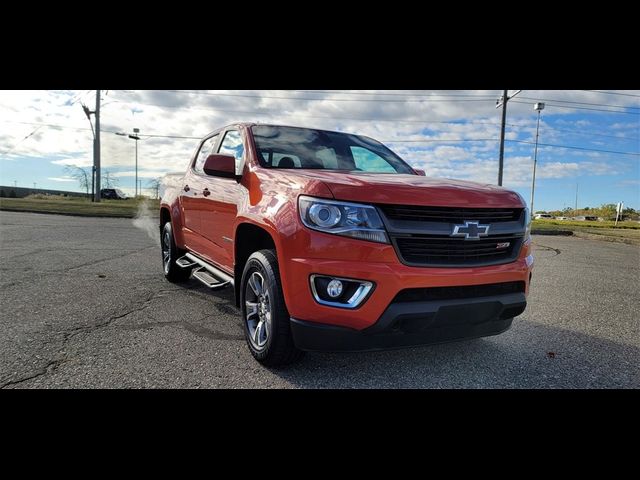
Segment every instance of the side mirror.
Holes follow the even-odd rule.
[[[235,158],[233,155],[221,154],[210,154],[207,158],[203,167],[203,171],[208,175],[232,178],[236,178],[235,167]]]
[[[415,169],[414,167],[414,171],[415,171],[417,175],[422,176],[426,176],[426,174],[425,170],[419,169]]]

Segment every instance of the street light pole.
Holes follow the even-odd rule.
[[[135,128],[133,129],[134,135],[129,137],[135,139],[135,175],[136,199],[138,195],[138,142],[139,138],[138,134],[140,130],[138,129],[140,128]]]
[[[535,183],[536,175],[537,157],[537,153],[539,133],[539,128],[540,122],[541,112],[545,107],[545,103],[539,102],[534,105],[534,110],[538,112],[535,145],[534,154],[533,173],[531,193],[530,211],[532,216],[534,215],[534,203]]]
[[[101,198],[101,168],[100,145],[100,90],[96,90],[96,94],[95,121],[94,155],[95,179],[95,183],[94,202],[100,202]]]
[[[138,140],[140,140],[139,134],[140,130],[139,128],[134,128],[133,131],[135,133],[127,135],[126,133],[116,132],[116,135],[124,136],[128,136],[128,138],[136,140],[135,149],[135,186],[134,184],[135,192],[135,197],[139,196],[138,195]]]

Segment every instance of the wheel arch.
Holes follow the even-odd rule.
[[[262,226],[247,222],[239,223],[235,231],[234,250],[234,276],[235,302],[238,307],[240,303],[240,294],[242,274],[247,260],[254,252],[264,249],[273,249],[276,253],[276,258],[279,259],[277,244],[271,232]]]

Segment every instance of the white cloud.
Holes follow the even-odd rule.
[[[102,100],[101,164],[125,183],[133,181],[136,141],[113,134],[139,128],[142,135],[149,134],[201,137],[210,131],[233,121],[251,121],[272,122],[352,132],[367,135],[383,141],[404,158],[430,175],[495,183],[497,178],[498,144],[497,140],[461,142],[470,139],[498,139],[500,132],[500,111],[495,109],[495,101],[501,91],[446,92],[438,91],[433,95],[487,95],[486,101],[470,102],[344,102],[345,98],[376,98],[371,96],[285,91],[209,91],[217,95],[194,95],[157,91],[110,91]],[[58,175],[60,167],[71,166],[88,167],[92,166],[92,134],[79,102],[70,105],[71,101],[82,100],[93,109],[95,91],[1,91],[0,96],[0,152],[18,144],[5,159],[28,158],[50,161],[50,178],[66,178]],[[597,152],[562,150],[541,146],[538,151],[538,176],[541,180],[579,175],[604,175],[627,171],[624,166],[611,161],[612,156]],[[194,139],[152,138],[143,137],[138,143],[138,176],[147,179],[184,169],[198,142]],[[580,131],[599,128],[597,124],[587,120],[566,116],[580,111],[548,107],[541,116],[541,143],[568,143],[562,133],[552,129],[554,124]],[[510,186],[528,185],[531,179],[533,145],[506,142],[505,151],[505,185]],[[507,139],[531,141],[535,138],[536,119],[531,103],[509,103]],[[520,96],[535,98],[559,98],[580,102],[603,102],[602,95],[593,92],[571,91],[525,91]],[[639,122],[626,121],[607,126],[631,137],[640,133]],[[223,95],[222,94],[273,97],[322,98],[322,101],[296,101]],[[66,128],[41,127],[31,137],[23,139],[39,127],[18,122],[60,125]],[[638,105],[635,97],[620,97],[615,104]],[[405,139],[438,140],[427,143],[393,143]],[[387,100],[400,98],[388,95],[381,91],[380,98]],[[429,92],[400,92],[424,95]]]
[[[167,172],[163,170],[150,171],[146,170],[139,170],[137,174],[139,178],[155,178],[160,177],[166,174]],[[134,169],[133,171],[126,171],[114,172],[113,175],[115,177],[135,177],[136,173]]]
[[[66,158],[52,161],[50,162],[55,165],[70,166],[85,167],[89,167],[93,165],[93,160],[88,158]]]
[[[632,187],[636,186],[640,187],[640,179],[626,179],[628,180],[623,180],[617,183],[618,186],[623,187]]]
[[[48,179],[53,181],[60,182],[73,182],[77,181],[75,179],[68,176],[63,176],[65,177],[48,177]]]

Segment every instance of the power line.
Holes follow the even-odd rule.
[[[400,140],[384,140],[380,142],[385,143],[423,143],[440,142],[444,143],[453,142],[465,142],[488,141],[500,141],[496,138],[490,138],[468,139],[449,139],[439,138],[437,139],[428,139],[420,140],[416,139]]]
[[[386,122],[408,124],[440,124],[463,125],[471,124],[482,125],[500,125],[494,122],[475,122],[471,121],[462,123],[450,121],[411,120],[393,119],[358,118],[350,117],[324,116],[315,115],[293,114],[294,117],[334,120],[361,121],[368,122]],[[223,109],[215,107],[204,108],[194,107],[190,107],[186,109],[182,106],[165,105],[154,103],[129,101],[127,100],[118,100],[122,103],[156,107],[161,108],[179,109],[185,111],[194,110],[208,112],[219,112],[249,115],[256,115],[274,117],[282,115],[278,113],[270,112],[246,111]]]
[[[420,140],[416,139],[402,140],[387,140],[382,143],[423,143],[440,142],[444,143],[455,142],[492,141],[497,141],[500,139],[490,138],[485,138],[483,139],[428,139]],[[539,146],[544,146],[557,148],[570,149],[616,154],[636,156],[640,156],[640,153],[597,149],[592,148],[562,145],[542,143],[538,143]],[[505,139],[505,141],[519,143],[534,145],[534,142],[510,139]]]
[[[464,139],[449,139],[440,138],[436,139],[430,139],[384,140],[383,143],[406,143],[461,142],[492,141],[498,141],[498,139],[492,138]],[[640,156],[640,153],[606,150],[583,147],[538,143],[543,146],[592,151],[606,153],[612,153],[636,156]],[[91,131],[87,128],[75,127],[52,124],[45,124],[30,122],[5,121],[2,122],[30,125],[37,125],[38,128],[43,127],[77,130],[78,131]],[[205,135],[199,136],[187,136],[173,135],[151,134],[140,134],[139,137],[154,138],[162,138],[185,139],[199,140]],[[519,143],[533,144],[533,142],[518,140],[506,139],[507,141]],[[111,130],[101,130],[106,133],[121,133]],[[20,143],[35,133],[37,129],[19,142]],[[577,133],[582,133],[569,130],[555,129]],[[507,124],[517,128],[521,126],[512,124]],[[619,137],[611,136],[615,138],[621,138]],[[19,144],[16,144],[12,150]],[[5,155],[10,152],[6,152]]]
[[[28,125],[34,125],[53,128],[66,129],[81,131],[92,131],[91,128],[87,128],[67,126],[63,125],[53,124],[49,124],[30,122],[15,121],[7,120],[2,120],[2,122],[7,123],[21,124]],[[115,133],[117,132],[102,129],[103,132],[111,133]]]
[[[259,95],[222,93],[199,92],[195,91],[173,90],[167,90],[167,92],[195,95],[201,95],[219,97],[235,97],[284,100],[313,101],[348,102],[407,103],[442,102],[489,102],[494,97],[479,98],[476,96],[467,99],[457,98],[448,99],[444,98],[412,99],[395,100],[389,99],[366,99],[362,98],[352,99],[335,99],[303,97],[291,97],[281,96]],[[132,91],[122,91],[128,93]]]
[[[583,147],[551,144],[538,143],[539,146],[544,146],[560,148],[566,149],[570,149],[608,153],[626,155],[636,156],[640,156],[640,153],[634,152],[629,152],[606,150]],[[509,139],[505,139],[508,141],[518,143],[529,144],[533,145],[534,142],[519,140]]]
[[[638,140],[637,138],[630,137],[623,135],[614,135],[598,133],[599,132],[566,129],[549,126],[542,126],[542,131],[551,132],[565,132],[577,135],[590,136],[600,136],[610,138],[614,138],[623,141],[627,140],[631,141]],[[529,127],[524,125],[512,124],[507,123],[506,125],[515,129],[524,129]]]
[[[598,111],[619,114],[625,114],[640,115],[640,112],[632,112],[617,110],[598,109],[596,108],[576,106],[561,105],[552,103],[547,103],[547,106],[553,106],[557,108],[573,109],[582,110]],[[523,101],[513,100],[514,103],[518,103],[530,105],[530,102]]]
[[[91,90],[87,90],[87,91],[83,93],[81,92],[74,96],[70,104],[71,107],[87,95]]]
[[[584,90],[582,91],[599,93],[613,95],[625,96],[636,97],[640,98],[640,95],[631,94],[625,93],[614,92],[595,90]]]
[[[580,102],[556,99],[535,98],[531,97],[526,97],[522,96],[519,98],[535,101],[557,102],[560,103],[572,104],[592,106],[599,106],[616,108],[635,109],[640,110],[640,107],[629,106],[621,105],[614,105],[599,103]]]
[[[195,139],[200,140],[205,136],[198,136],[200,137],[193,136],[189,136],[167,135],[151,135],[137,134],[141,137],[154,138],[164,138],[185,139]]]
[[[596,132],[565,129],[554,127],[543,127],[543,131],[558,131],[572,133],[576,135],[593,136],[599,136],[611,138],[615,138],[621,140],[636,140],[636,139],[622,135],[613,135],[603,134]]]
[[[543,131],[558,131],[570,133],[577,135],[590,136],[600,136],[609,138],[613,138],[621,140],[636,140],[633,138],[621,135],[611,135],[593,132],[565,129],[554,127],[543,127]],[[55,124],[47,124],[31,122],[27,122],[6,120],[1,121],[5,123],[22,124],[27,125],[44,126],[52,128],[73,130],[80,131],[91,131],[90,128],[75,127]],[[150,135],[140,134],[140,136],[150,138],[154,137],[163,138],[188,139],[200,139],[203,137],[193,136],[165,135]],[[459,125],[465,125],[469,124],[480,125],[493,125],[498,126],[498,123],[488,122],[469,122],[463,123],[453,122],[437,121],[438,124]],[[357,119],[364,121],[377,121],[384,122],[391,121],[395,123],[405,123],[401,120],[371,119]],[[507,123],[507,126],[517,129],[523,129],[527,127],[522,125],[512,124]],[[103,129],[102,131],[108,133],[117,133],[116,131]],[[433,122],[428,122],[416,121],[416,123],[435,123]],[[319,117],[322,118],[337,118],[335,117]]]
[[[391,96],[414,97],[427,97],[436,96],[459,97],[485,98],[492,99],[496,96],[493,94],[452,94],[446,93],[442,94],[434,93],[392,93],[370,92],[355,92],[325,90],[288,90],[291,91],[306,93],[330,94],[351,95]]]
[[[20,144],[25,140],[27,139],[36,133],[42,126],[39,126],[22,139],[15,144],[15,145],[3,153],[1,154],[3,155],[7,155],[14,150]]]

